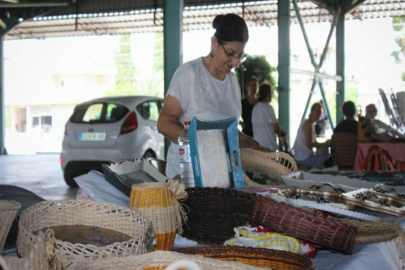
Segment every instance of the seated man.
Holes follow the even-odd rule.
[[[345,119],[338,123],[334,130],[334,134],[339,133],[349,133],[356,134],[357,136],[358,125],[357,121],[354,118],[356,111],[355,105],[352,101],[348,101],[344,103],[342,107],[342,111],[345,117]]]

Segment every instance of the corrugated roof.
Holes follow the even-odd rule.
[[[163,31],[163,11],[159,0],[156,9],[141,9],[133,10],[84,14],[58,15],[36,18],[22,22],[12,29],[4,38],[9,39],[22,39],[90,35],[98,35]],[[188,1],[183,14],[183,26],[185,31],[200,29],[210,29],[213,18],[218,14],[235,13],[244,17],[249,26],[271,26],[277,24],[277,0],[266,1],[246,2],[243,7],[241,2],[196,6],[193,1]],[[401,16],[405,16],[405,0],[368,0],[346,15],[347,19],[362,19]],[[332,17],[328,11],[309,1],[299,1],[299,6],[304,22],[316,22],[331,21]],[[291,7],[291,23],[298,23],[292,4]]]

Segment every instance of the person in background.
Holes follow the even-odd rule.
[[[315,129],[317,137],[323,137],[325,136],[325,132],[329,125],[329,120],[326,111],[325,106],[322,99],[321,101],[320,99],[319,104],[321,105],[322,109],[322,113],[319,120],[317,121],[315,125]]]
[[[257,78],[251,76],[248,82],[248,95],[241,101],[242,107],[242,115],[241,115],[243,120],[242,125],[243,127],[242,132],[247,135],[253,137],[252,119],[252,115],[253,107],[256,105],[257,101],[256,95],[258,87],[258,82]]]
[[[370,120],[374,120],[376,118],[378,111],[375,105],[374,104],[371,104],[367,105],[365,109],[366,113],[366,117],[370,119]]]
[[[276,151],[278,149],[277,144],[277,136],[283,138],[282,141],[285,148],[288,148],[286,140],[286,134],[281,129],[273,109],[271,105],[269,104],[272,98],[272,90],[270,84],[262,84],[259,89],[258,98],[258,103],[254,107],[252,113],[252,120],[254,139],[259,142],[262,146],[267,148],[272,151]]]
[[[214,35],[211,39],[211,48],[208,55],[183,64],[176,71],[170,84],[164,104],[158,120],[157,127],[159,132],[172,142],[168,151],[166,171],[166,176],[172,178],[180,173],[178,138],[184,127],[183,122],[191,121],[193,117],[207,121],[216,121],[235,117],[239,119],[241,112],[241,103],[240,88],[235,74],[230,71],[240,64],[245,58],[244,50],[249,37],[247,25],[240,16],[233,14],[217,15],[213,22],[213,26],[216,30]],[[251,148],[259,150],[262,146],[251,137],[239,132],[239,147],[244,148]]]
[[[345,119],[338,123],[334,130],[334,134],[339,133],[349,133],[356,134],[357,136],[358,127],[358,123],[355,119],[354,117],[356,113],[356,110],[355,105],[352,101],[348,101],[344,103],[342,107],[342,111],[345,117]]]
[[[316,142],[315,124],[319,119],[321,115],[322,111],[322,106],[318,103],[314,103],[311,108],[309,118],[304,120],[300,125],[297,134],[293,149],[294,153],[294,157],[299,165],[307,166],[311,168],[316,168],[320,169],[324,168],[324,161],[330,156],[326,155],[317,155],[313,153],[312,149],[317,148],[330,147],[330,139],[323,143]]]

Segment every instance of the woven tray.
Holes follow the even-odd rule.
[[[128,270],[161,270],[165,269],[169,266],[175,266],[172,264],[177,264],[176,267],[171,268],[172,270],[176,269],[189,269],[218,270],[218,269],[225,270],[254,270],[263,269],[235,262],[227,262],[200,256],[182,254],[182,253],[167,251],[155,251],[153,252],[136,256],[131,256],[120,258],[116,258],[93,262],[84,263],[75,267],[76,270],[100,270],[98,269],[109,270],[123,269]]]
[[[8,200],[0,200],[0,254],[2,254],[5,242],[11,226],[17,214],[19,209],[21,208],[21,204],[17,202]]]
[[[188,220],[183,226],[183,236],[204,243],[216,243],[221,244],[228,239],[234,236],[233,228],[240,226],[245,225],[249,217],[253,211],[253,207],[255,202],[255,195],[231,189],[213,188],[187,188],[188,197],[184,202],[187,213]]]
[[[253,214],[250,219],[254,223],[261,225],[267,228],[299,239],[317,244],[330,249],[351,254],[354,248],[357,229],[336,220],[304,211],[300,209],[289,205],[285,203],[281,203],[257,195]]]
[[[285,153],[281,152],[274,152],[268,153],[252,149],[244,148],[241,151],[241,159],[243,170],[249,172],[266,174],[272,178],[276,178],[280,176],[287,175],[298,170],[297,164],[293,158],[289,155]]]
[[[262,268],[270,268],[274,270],[306,269],[315,269],[310,259],[301,255],[283,251],[259,248],[238,247],[222,246],[218,246],[214,247],[210,247],[188,248],[176,250],[178,252],[195,255],[199,255],[224,261],[234,261]]]
[[[375,222],[352,220],[342,221],[346,224],[357,228],[358,231],[356,239],[356,244],[363,244],[379,242],[388,241],[401,235],[401,228],[397,225],[392,223],[386,222]]]
[[[39,203],[27,209],[21,214],[19,225],[19,234],[17,242],[17,250],[19,255],[23,257],[27,256],[31,248],[35,243],[34,232],[48,228],[64,225],[77,225],[94,226],[119,232],[132,237],[130,240],[99,247],[90,244],[72,243],[55,239],[55,248],[56,252],[64,261],[68,263],[84,259],[87,260],[95,260],[114,257],[126,256],[134,254],[142,254],[153,250],[153,245],[152,243],[154,235],[151,223],[134,211],[128,208],[113,204],[107,203],[103,203],[87,200],[56,201],[56,202],[47,201]]]

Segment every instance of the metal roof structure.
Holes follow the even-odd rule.
[[[3,0],[0,4],[0,11],[14,12],[19,18],[20,22],[5,35],[5,40],[22,39],[93,35],[107,35],[111,34],[149,32],[163,31],[163,15],[162,0],[146,1],[112,0],[78,0],[71,2],[57,2],[10,0]],[[189,31],[199,29],[210,29],[213,18],[218,14],[235,13],[244,17],[249,26],[271,26],[277,24],[277,0],[261,1],[241,1],[185,0],[185,6],[183,14],[183,31]],[[346,15],[346,19],[363,19],[401,16],[405,16],[405,0],[367,0]],[[311,1],[299,1],[299,5],[304,22],[317,22],[332,21],[333,5],[337,2],[333,0],[313,0]],[[297,17],[291,3],[291,23],[297,23]],[[15,3],[3,3],[6,1]],[[14,10],[20,10],[17,14]]]

